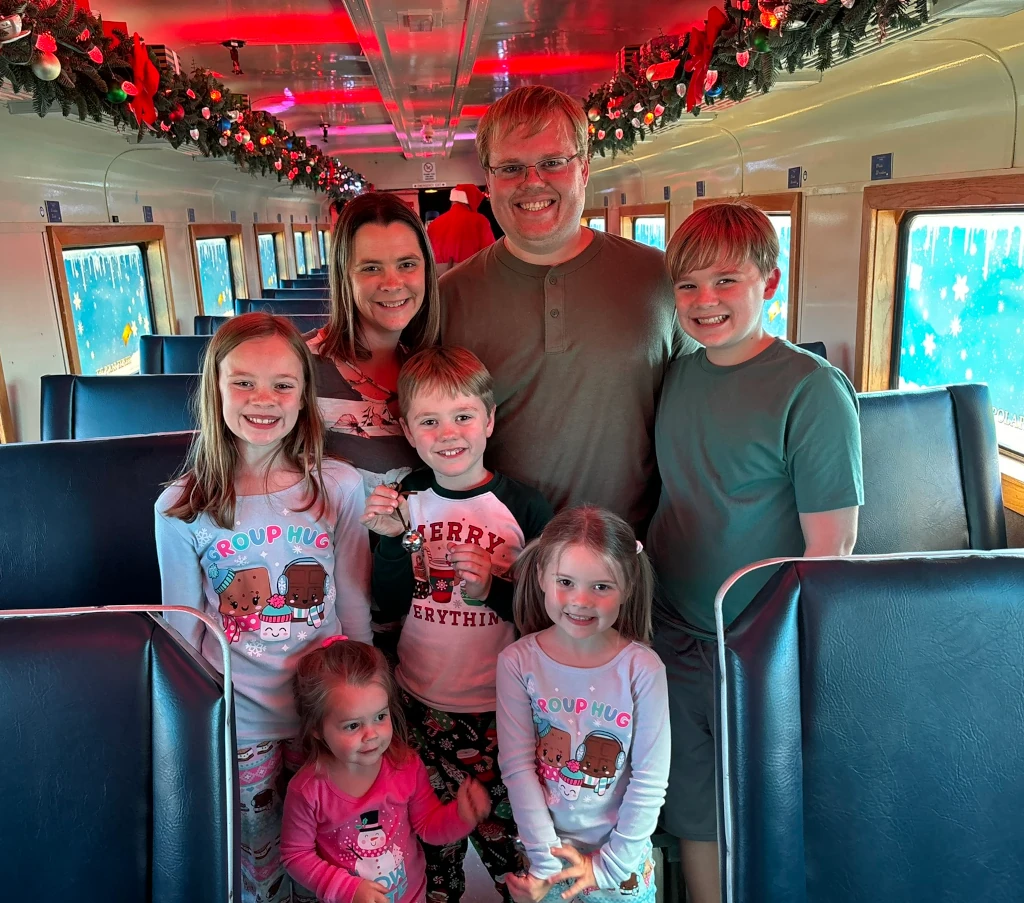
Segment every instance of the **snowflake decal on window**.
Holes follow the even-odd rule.
[[[246,654],[254,658],[260,658],[266,650],[266,647],[264,643],[256,641],[251,641],[245,644],[245,648]]]

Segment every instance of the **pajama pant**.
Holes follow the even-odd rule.
[[[287,783],[303,763],[301,755],[290,740],[269,740],[237,749],[241,805],[241,903],[315,903],[315,894],[293,882],[281,863],[280,842],[284,795]]]
[[[596,889],[579,894],[567,901],[562,899],[561,895],[575,882],[569,881],[556,883],[543,899],[541,903],[655,903],[656,893],[652,845],[648,843],[635,872],[615,890]]]
[[[490,792],[491,813],[470,836],[483,863],[504,899],[509,899],[503,880],[504,874],[520,870],[521,862],[515,844],[516,830],[506,788],[502,782],[497,759],[497,738],[495,712],[457,713],[440,711],[429,707],[401,690],[402,703],[409,728],[411,744],[419,754],[427,768],[433,788],[444,801],[454,799],[461,784],[468,775],[474,777]],[[426,862],[428,903],[459,903],[465,891],[464,857],[468,848],[466,839],[441,847],[423,844]]]

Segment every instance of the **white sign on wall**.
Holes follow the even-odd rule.
[[[431,160],[424,160],[422,163],[422,180],[425,182],[435,182],[437,175],[435,163]]]

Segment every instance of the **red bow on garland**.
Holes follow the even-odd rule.
[[[136,32],[133,37],[134,44],[132,56],[133,80],[138,93],[128,106],[139,122],[151,126],[156,122],[157,114],[153,99],[159,88],[161,74],[150,58],[144,42]]]
[[[688,56],[684,65],[685,71],[691,73],[686,96],[686,110],[690,112],[703,101],[705,80],[719,34],[729,23],[729,19],[722,9],[714,7],[709,10],[705,28],[693,27],[689,33]]]

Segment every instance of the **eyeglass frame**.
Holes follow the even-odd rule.
[[[582,152],[578,151],[574,154],[565,158],[561,155],[545,158],[533,164],[511,163],[507,163],[497,166],[485,165],[485,169],[496,179],[502,179],[498,174],[498,171],[508,166],[523,166],[523,172],[519,181],[525,181],[530,170],[533,169],[541,180],[547,181],[544,175],[542,177],[538,168],[542,163],[558,160],[565,159],[566,163],[566,170],[561,170],[556,173],[550,173],[546,175],[559,175],[563,172],[568,170],[568,164],[574,160],[583,157]],[[516,180],[510,178],[504,181],[512,182]]]

